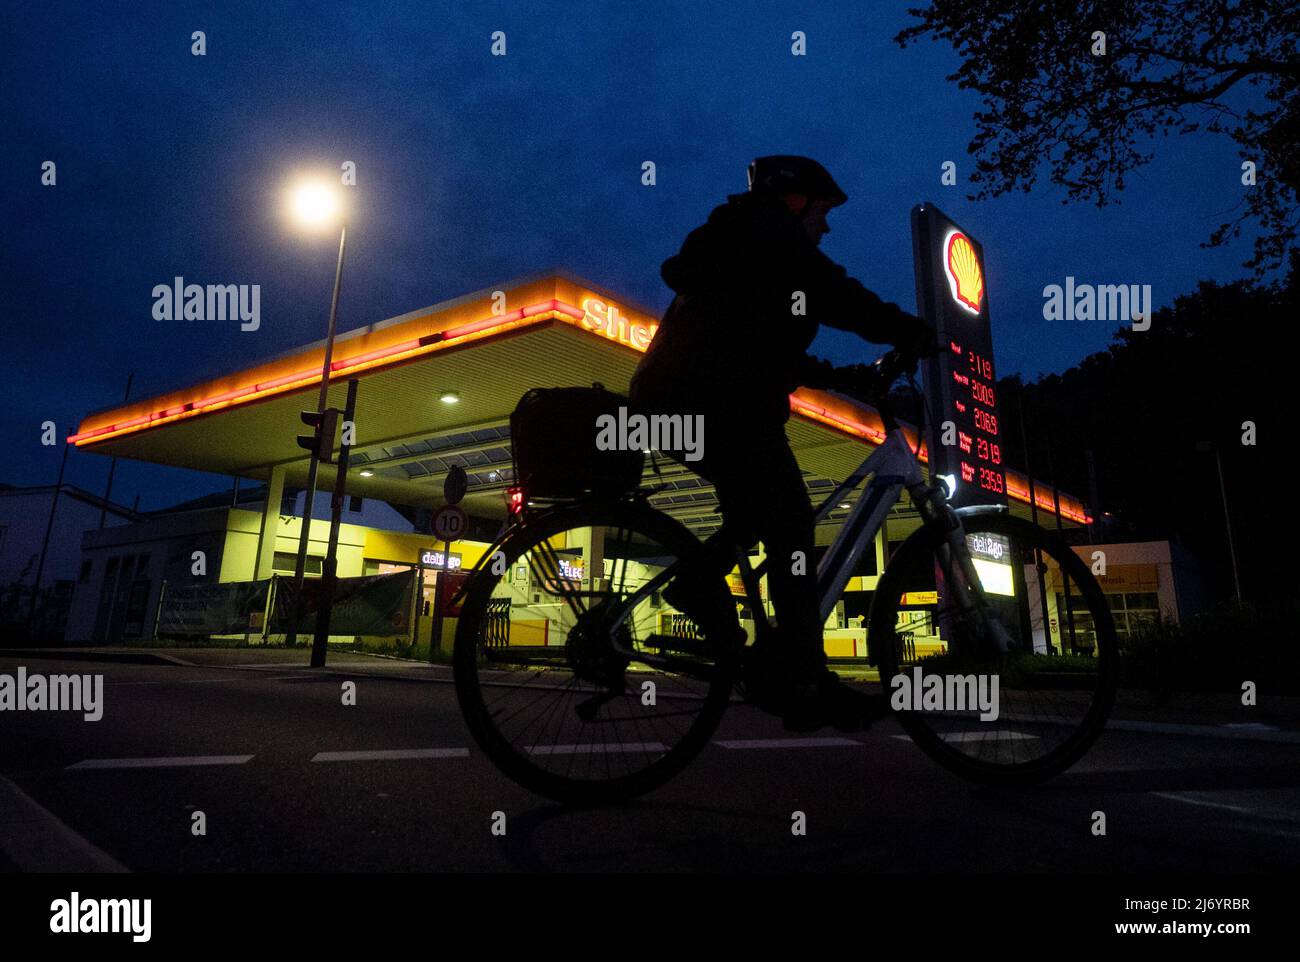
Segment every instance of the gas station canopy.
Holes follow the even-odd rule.
[[[600,384],[623,393],[658,324],[653,314],[574,276],[554,272],[520,279],[336,336],[331,369],[329,405],[343,409],[349,379],[359,381],[347,492],[416,508],[442,504],[442,481],[453,464],[469,472],[469,492],[461,506],[478,517],[504,518],[512,473],[508,417],[522,395],[530,388]],[[68,442],[95,453],[246,478],[268,479],[273,468],[284,465],[286,485],[303,487],[307,479],[308,453],[297,445],[295,436],[306,431],[298,413],[315,408],[325,345],[324,340],[214,380],[89,414]],[[787,433],[817,504],[885,437],[878,414],[868,406],[823,392],[801,388],[793,397]],[[710,483],[660,457],[658,478],[647,461],[647,481],[668,486],[652,500],[704,537],[721,522]],[[1008,470],[1007,485],[1013,512],[1029,515],[1027,477]],[[1062,522],[1078,524],[1089,520],[1079,499],[1060,493]],[[1034,489],[1040,511],[1056,512],[1052,489],[1039,481]],[[329,489],[335,472],[324,470],[319,483]],[[836,510],[822,527],[841,520],[846,511]]]

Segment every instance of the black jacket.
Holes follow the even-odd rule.
[[[682,410],[726,410],[768,423],[783,423],[789,416],[788,395],[799,386],[828,387],[832,365],[806,354],[822,322],[879,343],[896,343],[914,338],[919,319],[872,293],[819,250],[801,229],[798,218],[782,204],[762,201],[751,194],[736,194],[712,211],[707,223],[689,233],[680,252],[663,263],[660,274],[676,294],[632,380],[632,399],[647,406],[673,405]],[[796,290],[805,294],[805,314],[792,314]]]

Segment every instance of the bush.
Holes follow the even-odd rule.
[[[422,662],[430,662],[430,649],[427,640],[414,646],[397,639],[380,639],[366,638],[352,645],[351,650],[359,652],[384,655]],[[433,661],[440,664],[451,664],[451,653],[441,650],[436,652]]]
[[[1300,695],[1300,648],[1295,627],[1300,623],[1300,601],[1283,601],[1260,605],[1226,605],[1190,618],[1179,624],[1163,618],[1120,643],[1120,687],[1164,693],[1177,691],[1240,693],[1243,682],[1252,681],[1262,693]],[[1095,662],[1089,656],[1022,655],[1000,668],[1006,684],[1032,684],[1032,676],[1038,672],[1063,673],[1094,670]],[[957,664],[948,653],[924,657],[919,663],[926,672],[975,671],[982,670],[968,663]]]
[[[1158,691],[1240,692],[1243,681],[1253,681],[1264,692],[1300,695],[1300,650],[1296,642],[1296,626],[1300,611],[1300,602],[1288,601],[1260,605],[1222,606],[1177,624],[1163,619],[1121,644],[1121,686]]]
[[[998,673],[1003,684],[1013,687],[1033,684],[1032,676],[1047,673],[1053,675],[1094,673],[1097,668],[1097,661],[1091,656],[1079,655],[1018,654],[1010,656],[1006,662],[998,660],[978,661],[957,658],[947,651],[923,657],[917,663],[925,673],[945,674]]]

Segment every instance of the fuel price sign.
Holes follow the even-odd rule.
[[[915,206],[911,213],[918,312],[935,329],[941,349],[937,357],[926,361],[922,370],[931,413],[926,438],[932,475],[945,475],[956,481],[953,505],[1007,504],[1006,479],[1002,456],[999,415],[982,246],[928,201]]]

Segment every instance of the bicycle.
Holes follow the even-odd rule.
[[[765,615],[760,583],[768,561],[752,566],[747,550],[735,547],[740,580],[755,629],[745,645],[715,640],[736,637],[738,624],[701,629],[666,607],[660,594],[681,563],[704,545],[680,522],[648,503],[663,486],[555,505],[521,505],[519,519],[486,552],[465,586],[453,657],[457,698],[473,738],[500,769],[524,787],[562,802],[585,804],[624,800],[664,784],[705,748],[734,695],[747,693],[746,669],[776,629]],[[881,571],[866,623],[869,662],[876,666],[893,715],[919,748],[947,768],[978,783],[1029,784],[1062,772],[1080,758],[1101,732],[1115,697],[1118,655],[1115,628],[1104,596],[1090,569],[1059,537],[999,506],[952,508],[946,484],[926,483],[916,453],[889,408],[888,389],[903,375],[916,393],[915,360],[890,351],[873,364],[871,381],[858,394],[876,405],[887,437],[823,502],[815,515],[819,522],[863,482],[867,482],[816,568],[821,615],[827,619],[895,503],[907,492],[922,522]],[[940,648],[917,655],[915,621],[898,616],[908,598],[920,598]]]

